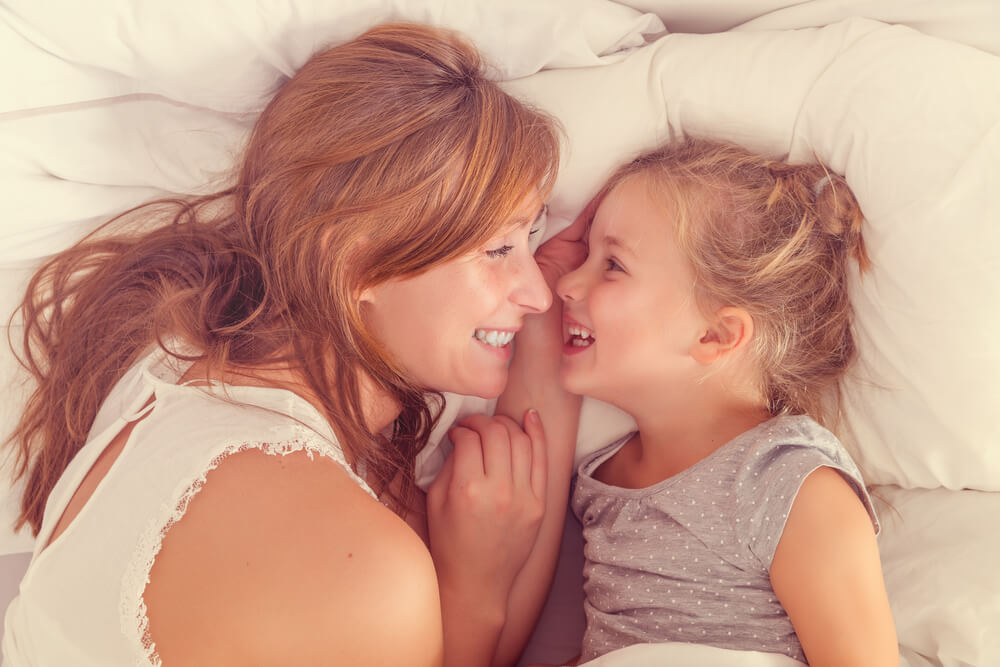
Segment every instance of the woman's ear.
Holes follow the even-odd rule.
[[[754,329],[753,319],[745,309],[737,307],[727,306],[719,310],[703,334],[693,346],[690,354],[699,364],[708,365],[714,363],[718,360],[740,350],[744,349],[752,337]]]

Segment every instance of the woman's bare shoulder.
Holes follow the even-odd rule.
[[[275,457],[256,449],[232,455],[207,475],[204,486],[192,500],[182,518],[168,530],[153,566],[144,597],[148,612],[150,634],[165,664],[326,664],[336,657],[337,664],[389,664],[440,665],[442,652],[442,631],[436,579],[431,558],[422,541],[401,519],[362,490],[336,461],[302,452]]]

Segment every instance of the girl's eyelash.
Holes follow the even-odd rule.
[[[624,271],[624,269],[615,259],[611,258],[606,258],[607,266],[607,270],[612,271]]]
[[[499,248],[490,250],[486,250],[486,254],[491,258],[500,258],[504,257],[513,249],[513,245],[504,245]]]

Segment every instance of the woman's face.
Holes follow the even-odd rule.
[[[698,368],[689,354],[705,322],[696,305],[692,273],[674,238],[674,225],[663,205],[650,199],[645,177],[628,177],[605,197],[595,215],[588,236],[588,256],[582,266],[560,279],[557,292],[564,302],[564,353],[562,363],[562,382],[569,391],[595,397],[628,410],[630,398],[684,385]]]
[[[511,216],[507,230],[491,239],[481,248],[415,276],[396,279],[365,290],[362,295],[363,311],[376,337],[419,385],[429,389],[490,398],[498,396],[506,385],[508,363],[512,353],[510,342],[526,314],[544,312],[551,304],[551,294],[532,256],[529,240],[542,215],[543,205],[537,193],[531,193]]]

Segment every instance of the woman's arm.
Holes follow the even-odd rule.
[[[563,344],[562,305],[555,285],[561,277],[581,264],[587,255],[583,237],[594,207],[590,205],[572,225],[539,248],[536,258],[553,294],[553,304],[547,312],[526,317],[523,328],[515,340],[515,354],[510,367],[507,386],[497,405],[496,414],[517,419],[529,409],[537,410],[545,429],[548,474],[543,518],[534,546],[511,588],[505,621],[493,665],[510,665],[517,661],[534,628],[550,588],[560,547],[576,445],[581,397],[564,391],[559,377]]]
[[[883,580],[876,538],[867,512],[848,482],[833,468],[823,467],[810,474],[803,483],[791,510],[773,560],[770,573],[773,588],[790,619],[811,666],[899,666],[897,637]]]
[[[492,661],[505,619],[511,583],[524,563],[536,538],[542,515],[546,483],[545,440],[540,421],[529,419],[523,432],[511,419],[478,415],[464,420],[448,433],[455,447],[427,494],[428,521],[430,544],[439,583],[444,631],[445,665],[459,667],[483,667]]]
[[[449,433],[455,448],[426,496],[431,551],[437,567],[444,619],[445,665],[508,665],[516,662],[532,630],[546,598],[558,554],[574,454],[580,399],[563,391],[558,379],[562,347],[561,307],[557,304],[546,313],[527,316],[515,342],[515,353],[504,394],[499,400],[495,418],[479,415],[467,418]],[[586,252],[580,240],[585,221],[580,221],[541,248],[535,256],[551,287],[560,276],[581,262]]]
[[[561,303],[557,300],[548,312],[527,318],[515,342],[516,349],[509,376],[507,388],[498,402],[496,413],[516,419],[530,408],[537,410],[545,430],[548,479],[544,501],[544,514],[534,546],[514,581],[510,592],[503,628],[493,665],[510,665],[516,662],[532,632],[549,591],[560,547],[573,465],[581,398],[563,391],[559,378],[559,372],[562,344]]]

